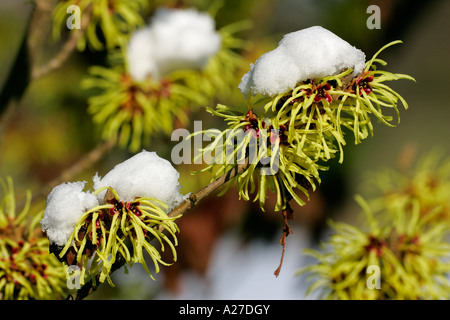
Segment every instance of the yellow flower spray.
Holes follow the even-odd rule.
[[[0,183],[4,193],[0,206],[0,300],[33,299],[58,299],[63,295],[66,282],[66,269],[55,257],[48,252],[49,241],[42,233],[38,224],[43,212],[36,214],[30,214],[31,193],[27,192],[26,202],[21,212],[17,211],[12,178],[8,177],[6,180],[0,179]]]
[[[407,110],[408,104],[399,94],[389,87],[383,82],[402,79],[415,80],[410,76],[377,70],[375,63],[385,66],[387,63],[377,57],[386,48],[401,41],[394,41],[380,49],[366,65],[361,74],[352,77],[353,69],[348,69],[337,75],[303,81],[290,91],[270,97],[259,97],[254,103],[249,95],[247,106],[231,107],[219,104],[215,110],[207,108],[212,115],[223,117],[228,126],[226,130],[214,135],[216,139],[209,145],[201,150],[202,154],[210,154],[217,149],[215,161],[201,171],[214,171],[213,179],[228,171],[246,158],[250,157],[247,171],[234,179],[238,187],[240,196],[246,200],[251,199],[249,195],[256,190],[254,201],[258,200],[262,209],[265,203],[267,188],[277,193],[276,211],[285,209],[290,199],[294,199],[299,205],[304,205],[304,201],[297,195],[297,190],[308,196],[308,189],[316,190],[316,183],[320,183],[319,171],[329,169],[322,164],[339,154],[339,163],[344,161],[343,147],[346,143],[345,128],[352,131],[356,145],[373,133],[371,114],[385,125],[393,126],[392,117],[384,114],[384,109],[393,109],[399,117],[398,105],[399,100]],[[234,153],[227,154],[226,149],[233,145],[234,133],[244,131],[245,137],[239,145],[235,145]],[[252,142],[252,137],[262,140],[264,146],[252,157],[248,150]],[[264,174],[259,170],[269,163],[262,163],[262,158],[269,158],[272,173]],[[273,169],[273,161],[278,156],[278,166]]]
[[[407,176],[396,172],[377,175],[377,184],[383,192],[382,196],[366,202],[360,195],[356,198],[367,218],[365,225],[358,227],[340,222],[329,222],[335,233],[321,244],[321,250],[307,250],[306,253],[318,259],[316,264],[303,268],[300,273],[309,273],[308,277],[312,283],[307,293],[319,290],[321,298],[334,299],[449,299],[450,247],[448,240],[450,228],[448,213],[450,206],[448,191],[450,187],[450,166],[448,160],[437,167],[436,154],[431,154],[420,161],[419,165]],[[442,193],[447,193],[447,197],[442,197]]]
[[[78,264],[81,269],[81,285],[87,278],[94,279],[98,275],[100,284],[106,280],[113,286],[110,276],[111,270],[115,262],[122,262],[131,266],[135,263],[141,263],[152,279],[154,278],[148,268],[143,254],[145,250],[154,263],[155,273],[160,272],[159,264],[171,265],[163,261],[157,248],[150,243],[154,238],[159,242],[161,252],[165,250],[165,243],[170,247],[174,261],[178,260],[175,248],[178,244],[176,234],[179,230],[174,221],[181,216],[169,217],[166,213],[167,205],[157,199],[138,197],[130,202],[120,201],[115,189],[108,187],[98,189],[93,194],[97,194],[106,189],[105,204],[97,206],[86,211],[78,220],[74,230],[66,244],[57,255],[69,265]],[[172,241],[165,233],[165,229],[173,239]]]

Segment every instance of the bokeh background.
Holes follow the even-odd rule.
[[[422,1],[392,0],[367,1],[363,0],[226,0],[217,15],[217,28],[239,20],[251,20],[252,28],[238,35],[249,42],[243,53],[250,64],[265,52],[273,50],[284,34],[315,25],[323,26],[363,51],[368,59],[386,43],[400,38],[404,43],[385,50],[381,57],[388,62],[387,71],[410,74],[418,82],[402,81],[390,84],[409,102],[410,110],[401,110],[401,122],[395,129],[375,124],[374,135],[356,146],[350,142],[345,148],[344,165],[331,160],[329,172],[323,172],[323,183],[305,207],[295,207],[295,221],[290,222],[295,234],[288,237],[284,263],[278,279],[273,274],[279,263],[281,248],[278,240],[282,233],[282,220],[280,214],[269,211],[263,213],[253,204],[239,200],[233,188],[222,197],[211,196],[180,219],[179,260],[175,265],[165,268],[153,282],[139,265],[135,265],[126,276],[121,269],[114,274],[115,289],[105,285],[89,297],[95,299],[313,299],[314,295],[305,297],[307,285],[302,277],[295,277],[295,271],[313,261],[301,253],[304,248],[314,247],[330,233],[325,224],[327,218],[352,221],[359,210],[353,200],[354,193],[371,196],[367,184],[374,172],[387,168],[407,166],[415,157],[437,148],[448,156],[450,132],[449,83],[449,31],[450,2],[434,0]],[[99,135],[86,111],[88,94],[79,87],[89,65],[106,65],[106,53],[86,51],[73,53],[63,66],[54,72],[30,84],[13,114],[0,132],[0,177],[13,176],[18,195],[28,189],[40,196],[36,205],[43,208],[47,191],[42,188],[95,147],[99,141]],[[31,9],[28,1],[0,0],[0,89],[5,86],[24,34]],[[57,53],[61,44],[50,39],[50,12],[54,1],[36,1],[43,5],[39,25],[31,31],[33,61],[43,63]],[[115,147],[103,158],[72,180],[89,180],[96,171],[102,176],[115,165],[133,154]],[[194,166],[182,165],[178,167],[183,193],[196,191],[209,182],[208,173],[197,176],[189,175]],[[144,148],[168,159],[175,142],[164,136],[157,136]],[[369,30],[366,25],[369,14],[365,12],[372,3],[381,8],[381,29]],[[180,5],[206,9],[213,1],[201,0],[159,1],[158,5]],[[222,128],[223,124],[202,111],[190,117],[212,128]],[[229,101],[219,101],[224,104],[243,103],[238,91]],[[240,78],[247,70],[236,76],[236,88]],[[152,15],[150,11],[142,13],[148,18]],[[23,77],[19,72],[14,77]]]

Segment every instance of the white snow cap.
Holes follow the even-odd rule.
[[[159,157],[155,152],[149,152],[144,150],[127,160],[117,165],[101,179],[97,174],[93,179],[94,183],[94,189],[98,189],[106,186],[112,187],[118,194],[121,201],[127,202],[132,201],[137,197],[150,197],[164,202],[169,205],[169,211],[185,199],[179,191],[181,187],[178,182],[179,174],[169,161]],[[102,191],[97,196],[101,203],[107,191]]]
[[[300,82],[309,79],[334,75],[338,74],[347,68],[353,68],[355,76],[365,68],[365,54],[336,35],[320,26],[314,26],[299,31],[286,34],[280,42],[277,48],[261,56],[251,67],[250,71],[242,77],[239,88],[246,98],[249,93],[253,95],[259,94],[271,96],[283,93],[294,88]]]
[[[86,181],[81,182],[63,183],[54,188],[47,197],[47,202],[43,218],[41,221],[42,229],[47,235],[50,242],[61,246],[65,245],[74,229],[78,219],[85,211],[98,205],[99,205],[97,198],[93,194],[83,191]]]
[[[205,13],[198,12],[194,9],[172,9],[160,8],[156,12],[149,26],[134,33],[131,38],[128,45],[127,58],[128,68],[131,75],[135,80],[139,81],[143,80],[149,75],[156,79],[174,70],[187,68],[194,69],[203,68],[211,57],[220,49],[221,42],[221,38],[215,29],[215,22],[212,17]]]

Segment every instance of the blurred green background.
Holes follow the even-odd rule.
[[[365,194],[365,184],[371,173],[381,169],[400,166],[413,154],[419,155],[438,148],[448,155],[450,132],[449,86],[446,82],[450,73],[449,56],[449,27],[450,1],[365,0],[230,0],[224,2],[217,16],[217,27],[245,19],[252,20],[253,28],[238,35],[250,42],[244,53],[250,64],[263,53],[273,49],[284,34],[315,25],[321,25],[365,52],[367,60],[386,43],[399,39],[405,43],[388,48],[380,57],[389,63],[385,70],[412,75],[418,82],[401,81],[389,84],[409,102],[410,110],[401,110],[401,122],[395,129],[375,124],[374,135],[356,146],[350,141],[345,148],[345,160],[343,166],[332,161],[330,171],[323,174],[323,184],[305,208],[296,208],[295,235],[288,239],[288,250],[292,252],[293,259],[286,262],[279,279],[274,279],[273,270],[277,267],[281,248],[277,241],[282,232],[280,217],[273,213],[262,214],[250,204],[238,200],[232,191],[222,198],[211,197],[186,216],[180,239],[180,261],[161,274],[159,281],[153,282],[141,272],[140,266],[133,267],[131,274],[125,277],[115,275],[117,287],[113,289],[103,288],[91,297],[133,299],[160,297],[211,298],[251,298],[258,297],[303,299],[304,283],[298,279],[292,281],[292,273],[308,261],[301,257],[301,248],[315,245],[315,241],[323,235],[324,220],[329,216],[351,219],[357,209],[351,197],[358,192]],[[30,85],[0,136],[0,177],[13,176],[18,194],[30,187],[36,194],[42,187],[96,146],[99,141],[99,134],[86,111],[88,95],[80,89],[79,83],[90,65],[106,65],[105,52],[74,52],[61,68]],[[0,4],[0,87],[4,86],[24,34],[31,7],[28,1],[2,0]],[[40,25],[31,31],[33,59],[41,64],[57,53],[61,43],[52,42],[49,32],[51,24],[49,16],[52,1],[38,1],[43,4]],[[105,157],[73,180],[89,179],[96,171],[102,176],[116,164],[132,155],[125,150],[115,148]],[[197,191],[208,182],[209,175],[190,176],[191,166],[179,166],[184,193]],[[268,270],[257,277],[251,274],[251,266],[232,267],[234,257],[237,264],[252,258],[252,252],[266,252],[267,260],[253,260],[268,264]],[[144,148],[170,160],[170,150],[177,143],[160,135]],[[365,26],[369,15],[366,10],[373,3],[381,8],[381,29],[370,30]],[[159,1],[159,5],[179,3],[205,10],[213,1],[192,0],[188,1]],[[203,111],[190,118],[221,129],[222,125]],[[253,251],[247,251],[246,245],[257,239],[263,239]],[[236,96],[220,103],[243,103],[238,91]],[[223,236],[231,233],[239,234],[242,244]],[[240,78],[248,70],[242,70],[242,74],[236,75],[236,87]],[[259,289],[255,283],[266,283],[265,289]],[[222,246],[233,248],[227,255]],[[219,261],[224,263],[222,271],[218,267]],[[249,285],[239,289],[236,283]]]

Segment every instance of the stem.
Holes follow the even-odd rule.
[[[274,272],[274,274],[277,278],[279,274],[280,273],[284,258],[286,243],[286,239],[289,234],[293,234],[293,232],[288,223],[288,220],[293,220],[294,215],[293,217],[294,212],[290,206],[289,201],[292,200],[292,196],[285,190],[284,191],[284,195],[285,193],[284,199],[285,205],[285,209],[281,210],[281,212],[283,216],[283,233],[279,241],[282,247],[282,252],[279,265],[277,269]],[[284,185],[282,188],[285,189]]]
[[[4,86],[0,94],[0,135],[5,132],[9,121],[17,108],[18,103],[21,99],[26,90],[31,82],[36,80],[59,68],[68,58],[72,52],[76,49],[76,45],[78,41],[83,34],[91,18],[91,9],[89,6],[86,10],[81,21],[81,29],[72,31],[69,38],[58,53],[49,61],[43,66],[39,67],[32,65],[33,59],[31,59],[34,49],[29,47],[29,42],[30,34],[33,29],[38,28],[39,19],[36,18],[39,6],[32,2],[32,9],[27,24],[26,32],[24,36],[17,55]]]
[[[249,163],[248,158],[246,158],[245,163],[236,166],[229,171],[194,194],[190,194],[189,198],[187,199],[171,211],[168,215],[169,217],[173,217],[184,213],[189,210],[197,204],[201,200],[218,189],[218,188],[222,186],[227,182],[237,176],[243,173],[248,167]]]
[[[291,220],[293,212],[289,205],[288,205],[286,209],[282,210],[283,220],[283,233],[279,241],[282,246],[282,252],[280,260],[280,263],[278,267],[274,272],[274,276],[278,277],[279,273],[280,273],[284,258],[286,243],[286,239],[289,234],[293,234],[292,230],[288,224],[288,220]]]
[[[70,32],[70,37],[62,47],[60,51],[50,60],[44,65],[40,67],[33,68],[31,76],[31,80],[36,80],[44,76],[57,69],[67,60],[70,55],[76,48],[78,41],[83,35],[86,28],[91,18],[91,8],[90,6],[83,12],[83,16],[81,20],[81,28],[74,30]]]

